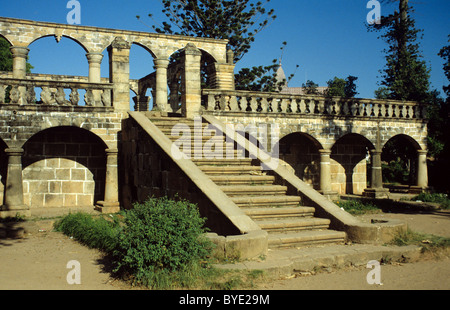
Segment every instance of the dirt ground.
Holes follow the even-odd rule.
[[[102,262],[102,257],[99,251],[85,247],[65,235],[48,230],[29,234],[24,239],[0,239],[0,290],[128,290],[132,288],[121,282],[111,279]],[[450,289],[450,260],[447,256],[436,259],[425,259],[419,262],[406,264],[381,265],[381,275],[382,285],[367,285],[366,277],[369,270],[364,268],[340,270],[267,282],[259,285],[255,290],[345,290],[349,289],[360,290],[446,290]],[[402,219],[408,222],[410,228],[417,231],[450,237],[450,211],[436,211],[431,213],[385,213],[377,215],[378,218],[387,218]],[[78,261],[80,265],[79,272],[81,284],[68,284],[67,277],[74,273],[75,267],[66,265],[73,260]]]

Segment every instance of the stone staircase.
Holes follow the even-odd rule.
[[[329,230],[330,219],[314,217],[315,209],[311,207],[300,206],[300,197],[287,195],[287,187],[275,184],[275,177],[263,173],[259,165],[252,164],[252,158],[244,158],[239,150],[235,150],[234,143],[225,140],[225,135],[215,136],[215,133],[208,130],[204,133],[205,123],[200,124],[184,118],[170,117],[154,117],[148,116],[151,121],[191,159],[226,195],[264,230],[268,232],[269,248],[297,247],[315,244],[344,243],[346,236],[345,232]],[[177,123],[180,129],[190,127],[190,136],[185,136],[183,132],[171,131]],[[221,154],[223,158],[216,159],[213,154]],[[216,153],[211,143],[219,148]],[[227,159],[227,154],[233,154],[233,158]],[[184,149],[187,141],[190,148]],[[203,147],[210,151],[202,151]]]

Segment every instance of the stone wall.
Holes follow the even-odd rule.
[[[46,130],[32,137],[24,146],[24,154],[22,162],[23,168],[24,203],[32,208],[39,207],[60,207],[93,206],[95,202],[103,199],[104,191],[106,161],[104,144],[101,140],[89,132],[73,127],[58,127]]]

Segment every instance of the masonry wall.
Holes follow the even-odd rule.
[[[24,146],[23,167],[24,202],[32,208],[41,207],[60,207],[93,206],[95,202],[103,198],[104,192],[106,159],[104,143],[89,132],[73,127],[57,127],[40,133],[29,140]]]

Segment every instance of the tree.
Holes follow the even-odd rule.
[[[306,94],[313,94],[315,95],[319,94],[318,89],[319,85],[310,80],[307,80],[307,82],[302,84],[302,86],[304,89]]]
[[[5,40],[6,39],[0,37],[0,71],[12,71],[13,69],[12,64],[13,66],[13,60],[12,55],[10,51],[10,46],[9,42]]]
[[[332,97],[337,96],[335,97],[352,98],[356,96],[354,95],[358,94],[356,91],[356,86],[355,82],[358,78],[350,75],[345,79],[334,77],[334,79],[330,80],[327,82],[328,88],[326,92],[326,95]]]
[[[169,20],[164,22],[159,26],[152,26],[157,33],[174,34],[221,39],[228,39],[230,48],[233,50],[235,62],[239,61],[248,51],[257,34],[267,27],[276,17],[273,9],[267,11],[265,7],[270,1],[253,3],[247,0],[161,0],[164,7],[163,12]],[[149,17],[154,17],[150,13]],[[135,16],[139,19],[141,16]]]
[[[425,102],[429,97],[429,90],[430,86],[429,77],[429,70],[425,62],[422,58],[417,41],[422,38],[422,30],[416,29],[415,24],[415,20],[410,16],[414,11],[412,7],[408,4],[409,0],[399,0],[399,10],[390,15],[381,17],[381,23],[368,26],[369,31],[383,31],[381,38],[390,46],[383,51],[386,55],[386,67],[381,71],[383,80],[381,82],[382,87],[375,93],[378,98],[384,99],[409,100],[421,102]]]

